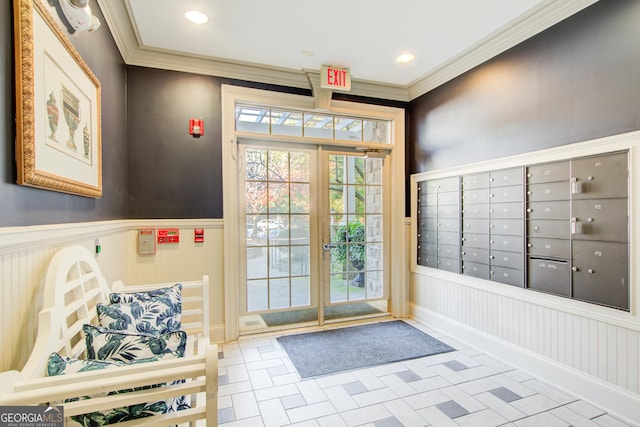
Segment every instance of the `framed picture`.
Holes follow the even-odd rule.
[[[100,120],[101,87],[99,82],[52,17],[46,5],[40,0],[14,0],[14,28],[16,76],[16,146],[17,184],[91,197],[98,198],[102,195],[101,125]]]

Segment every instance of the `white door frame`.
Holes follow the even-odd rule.
[[[240,167],[235,129],[235,106],[239,104],[277,107],[312,111],[315,107],[313,98],[309,97],[226,85],[222,85],[222,150],[223,184],[224,250],[224,296],[225,342],[233,341],[239,337],[239,294],[238,290],[241,254],[239,241],[240,225],[238,219],[239,202],[238,175]],[[404,109],[332,100],[329,113],[385,119],[392,120],[392,142],[391,151],[388,157],[391,169],[390,214],[389,220],[391,235],[389,246],[391,255],[390,264],[390,313],[396,317],[405,317],[407,313],[408,293],[408,281],[405,236],[405,140]]]

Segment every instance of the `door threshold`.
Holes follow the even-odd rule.
[[[328,321],[321,325],[316,322],[310,322],[292,325],[242,331],[239,338],[250,338],[259,337],[280,336],[285,334],[291,334],[311,332],[334,329],[371,323],[396,320],[396,318],[387,313],[373,315],[361,316],[354,318],[337,319]]]

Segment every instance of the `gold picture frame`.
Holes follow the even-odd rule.
[[[101,88],[100,83],[55,21],[44,3],[39,0],[14,0],[14,22],[16,93],[16,156],[18,184],[96,198],[102,196],[102,160],[100,103],[101,99]]]

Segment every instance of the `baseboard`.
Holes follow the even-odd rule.
[[[638,411],[640,407],[640,396],[542,356],[486,333],[420,306],[409,303],[409,314],[415,320],[449,335],[454,338],[520,369],[569,393],[589,402],[626,422],[635,425],[640,423],[640,415]]]
[[[221,343],[219,344],[226,342],[225,339],[225,328],[224,324],[218,324],[210,326],[209,331],[210,341],[213,343]]]

